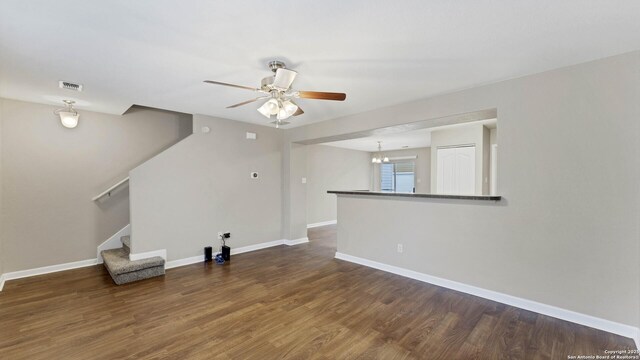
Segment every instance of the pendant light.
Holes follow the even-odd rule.
[[[79,115],[77,111],[73,109],[73,105],[76,101],[68,100],[63,100],[66,107],[62,109],[58,109],[54,111],[54,114],[59,115],[62,125],[67,128],[75,128],[78,124]]]
[[[383,156],[382,151],[381,145],[381,141],[378,141],[378,152],[372,159],[372,163],[380,164],[381,163],[387,163],[389,162],[389,158],[387,156]]]

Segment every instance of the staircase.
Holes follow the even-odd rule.
[[[165,275],[165,271],[164,266],[166,261],[161,257],[154,257],[132,261],[129,258],[131,242],[130,236],[121,236],[122,247],[109,250],[103,250],[101,254],[103,258],[105,266],[116,284],[120,285],[157,276]]]

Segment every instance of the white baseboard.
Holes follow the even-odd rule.
[[[167,253],[166,249],[159,249],[161,250],[157,250],[139,253],[130,253],[128,258],[132,261],[140,260],[149,258],[154,257],[162,257],[166,262],[167,257]]]
[[[187,258],[169,261],[168,260],[165,264],[165,269],[169,269],[173,268],[178,267],[189,265],[196,263],[203,262],[204,260],[204,254]]]
[[[321,222],[309,224],[308,223],[307,228],[312,228],[324,226],[329,225],[337,224],[337,220],[330,220],[328,221]]]
[[[97,259],[89,259],[80,261],[68,263],[49,266],[25,270],[13,272],[6,273],[2,275],[2,277],[0,289],[4,286],[5,281],[11,280],[57,272],[90,266],[97,265]]]
[[[295,240],[278,240],[267,242],[236,248],[231,248],[231,254],[234,255],[250,252],[271,247],[283,245],[294,245],[310,241],[306,238],[302,238]],[[204,255],[200,255],[182,259],[168,261],[165,265],[165,269],[169,269],[177,267],[184,266],[205,261],[204,260]]]
[[[231,249],[231,255],[239,254],[258,250],[275,246],[282,245],[284,242],[284,240],[275,240],[273,241],[272,241],[245,246],[244,247],[234,248]]]
[[[640,343],[639,338],[639,329],[635,327],[560,308],[517,297],[449,280],[378,262],[345,254],[336,251],[335,258],[373,268],[446,288],[527,310],[574,323],[587,326],[619,335],[633,339],[636,343],[636,347]]]
[[[104,263],[101,255],[101,251],[106,250],[114,249],[122,247],[121,237],[124,236],[131,235],[131,227],[129,223],[126,226],[117,232],[97,247],[97,255],[98,263],[100,264]]]
[[[284,245],[291,246],[304,243],[308,243],[309,241],[308,237],[304,237],[302,238],[301,238],[293,240],[289,240],[287,239],[283,240],[284,244]]]
[[[2,290],[5,281],[27,277],[40,275],[67,270],[83,267],[92,266],[98,264],[97,258],[87,260],[38,268],[14,272],[7,273],[0,275],[0,291]],[[278,240],[256,244],[231,249],[231,254],[234,255],[286,244],[293,245],[308,242],[308,237],[294,240]],[[204,261],[204,255],[199,255],[191,257],[177,260],[167,261],[164,268],[168,269],[200,262]],[[162,249],[136,254],[130,254],[130,261],[138,260],[158,256],[163,257],[166,261],[167,255],[166,249]],[[120,237],[115,238],[119,241]],[[118,236],[117,232],[114,236]]]

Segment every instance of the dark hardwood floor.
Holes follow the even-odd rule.
[[[234,256],[231,262],[222,266],[211,264],[197,264],[168,270],[166,276],[116,287],[102,265],[8,282],[0,295],[0,359],[319,359],[567,359],[567,355],[603,355],[604,350],[636,349],[632,340],[512,307],[335,259],[335,226],[309,230],[310,243],[290,247],[282,246]]]

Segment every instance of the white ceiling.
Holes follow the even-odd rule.
[[[332,146],[341,148],[371,152],[376,152],[378,149],[378,141],[381,141],[382,151],[389,151],[410,148],[430,147],[431,143],[431,133],[434,131],[479,124],[483,125],[490,129],[497,128],[497,119],[489,119],[480,121],[436,127],[422,129],[390,134],[379,135],[331,142],[323,143],[322,145]]]
[[[2,0],[0,4],[0,97],[54,104],[67,97],[78,100],[80,109],[120,114],[133,104],[184,112],[203,114],[262,124],[268,123],[256,110],[256,104],[234,109],[224,109],[229,105],[255,97],[250,91],[202,84],[205,79],[257,86],[261,78],[270,74],[265,65],[271,59],[281,59],[300,73],[293,86],[301,90],[336,91],[348,93],[346,102],[299,100],[306,113],[296,118],[293,127],[519,76],[640,49],[640,1],[558,0],[422,0],[397,2],[377,0],[324,1],[298,0],[263,1],[127,0],[98,1],[80,0]],[[76,93],[56,88],[58,79],[85,84],[85,92]]]

